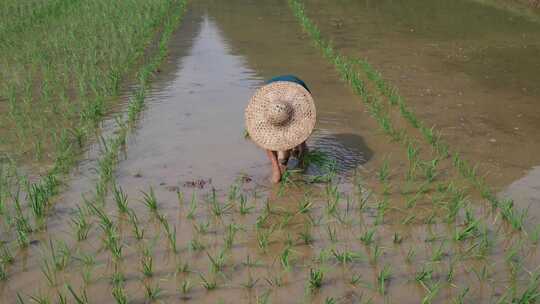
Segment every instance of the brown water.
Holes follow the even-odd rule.
[[[170,46],[171,52],[152,85],[145,112],[128,141],[115,174],[117,182],[128,194],[130,207],[135,211],[145,231],[143,241],[136,240],[126,215],[118,214],[112,198],[108,198],[105,208],[117,225],[124,248],[122,261],[117,265],[126,277],[125,288],[131,303],[145,303],[144,287],[158,284],[163,290],[158,302],[229,303],[256,303],[268,293],[270,303],[323,303],[327,297],[334,297],[340,303],[363,303],[370,299],[375,303],[419,303],[438,282],[441,289],[433,298],[436,303],[448,303],[469,285],[468,303],[493,303],[513,284],[523,289],[527,281],[525,270],[532,271],[539,263],[538,248],[501,223],[501,218],[479,203],[470,208],[488,230],[492,246],[484,259],[467,255],[475,239],[457,242],[452,237],[456,229],[461,229],[464,216],[461,210],[456,225],[443,222],[447,207],[435,204],[438,194],[433,189],[411,209],[405,207],[405,172],[407,168],[406,150],[398,143],[390,142],[364,108],[361,102],[338,77],[333,68],[306,39],[285,1],[234,1],[200,1],[192,3]],[[397,85],[423,120],[437,123],[454,148],[462,150],[468,159],[481,160],[485,169],[490,157],[504,165],[536,147],[533,139],[503,159],[501,140],[518,140],[502,131],[489,131],[488,145],[479,143],[480,134],[471,137],[450,127],[458,106],[474,128],[481,121],[489,127],[492,120],[478,120],[481,115],[492,115],[496,104],[502,102],[501,90],[516,94],[516,107],[526,107],[538,93],[533,81],[522,76],[536,77],[522,61],[514,84],[490,92],[490,80],[452,76],[458,87],[449,86],[448,74],[457,73],[447,67],[439,52],[448,51],[448,42],[463,39],[480,46],[478,33],[465,33],[469,26],[445,16],[453,6],[415,0],[408,11],[397,1],[395,12],[388,3],[345,2],[328,3],[307,1],[309,11],[344,52],[369,52],[366,56]],[[9,280],[0,284],[0,303],[14,303],[16,292],[26,295],[49,295],[55,300],[59,291],[71,298],[62,283],[72,283],[77,291],[85,285],[91,303],[112,303],[110,277],[115,269],[108,250],[103,247],[103,234],[95,218],[87,241],[76,242],[70,225],[75,203],[82,203],[81,194],[91,197],[99,148],[97,144],[89,148],[89,158],[75,170],[68,188],[59,200],[45,232],[36,236],[37,244],[18,252],[15,264],[8,268]],[[243,137],[243,110],[253,91],[272,75],[297,74],[307,82],[317,103],[318,119],[316,130],[307,143],[311,148],[324,151],[338,162],[338,187],[340,195],[337,215],[329,215],[325,185],[288,186],[283,194],[278,186],[269,186],[269,165],[264,153]],[[77,257],[84,253],[95,257],[91,280],[83,285],[81,275],[85,267],[78,258],[72,258],[67,269],[59,272],[58,287],[49,288],[41,271],[43,256],[49,255],[49,238],[65,241]],[[221,204],[225,204],[231,184],[236,184],[252,209],[250,214],[240,215],[238,198],[231,200],[231,208],[223,216],[214,216],[207,201],[213,187]],[[161,223],[142,203],[142,192],[155,190],[160,212],[177,231],[178,254],[171,252]],[[227,226],[232,223],[241,226],[222,273],[211,274],[208,254],[215,257],[225,246]],[[536,155],[526,160],[520,158],[515,167],[502,165],[503,177],[491,179],[501,188],[535,165]],[[475,8],[489,17],[494,12],[489,8],[457,2],[453,16],[473,20]],[[310,294],[306,286],[310,268],[322,268],[325,274],[321,290]],[[144,250],[153,244],[154,274],[150,279],[142,276],[140,260]],[[386,158],[391,169],[389,194],[384,194],[376,173]],[[388,264],[392,273],[384,296],[377,291],[377,274]],[[534,138],[534,112],[531,107],[520,128],[524,138]],[[509,188],[518,193],[531,193],[539,175],[531,174],[525,184],[517,182]],[[521,263],[517,266],[505,258],[506,252],[522,238]],[[423,286],[414,277],[424,267],[433,267],[433,282]],[[336,253],[349,251],[362,257],[341,265],[332,255],[332,248]],[[291,270],[284,270],[279,259],[287,243],[291,243]],[[377,207],[386,197],[391,207],[381,224],[377,225]],[[363,180],[361,189],[376,191],[365,207],[359,208],[363,192],[358,194],[358,179]],[[218,280],[218,288],[209,292],[202,287],[199,274]],[[373,245],[365,245],[357,239],[372,228],[376,231]],[[304,213],[298,212],[299,204],[308,197],[314,210]],[[451,174],[442,174],[437,182],[464,183]],[[184,298],[178,290],[187,279],[194,287]],[[259,240],[267,232],[270,236],[267,251],[260,249]],[[496,27],[490,35],[509,38],[513,34]],[[314,241],[305,245],[299,235],[309,229]],[[193,192],[198,206],[192,219],[188,216]],[[399,30],[413,19],[417,33]],[[452,283],[445,280],[451,265],[455,265],[455,278]],[[429,28],[420,27],[426,15],[434,17]],[[203,250],[192,249],[194,239],[207,247]],[[444,252],[439,259],[431,259],[439,247]],[[395,233],[404,238],[400,244],[392,242]],[[408,48],[409,52],[395,52],[395,45]],[[208,232],[199,232],[194,227],[206,224]],[[518,95],[518,87],[526,84],[529,90]],[[459,98],[448,93],[458,89],[463,93]],[[248,266],[244,263],[248,256],[257,264]],[[433,20],[447,20],[438,29]],[[403,222],[409,216],[417,216],[409,225]],[[341,16],[344,20],[332,21],[333,14]],[[203,180],[201,189],[190,185]],[[255,282],[253,288],[247,288],[250,277]],[[418,50],[419,39],[427,49]],[[353,275],[359,278],[355,285],[350,282]],[[276,278],[281,278],[282,286],[275,286]],[[177,271],[188,264],[189,272]],[[335,229],[337,241],[328,234]],[[489,153],[488,159],[474,153]],[[436,217],[433,223],[425,222],[431,216]],[[483,268],[487,271],[485,278],[480,278]],[[440,45],[431,45],[434,36]],[[495,104],[486,105],[489,96]],[[184,193],[180,203],[177,191]],[[418,8],[428,6],[423,14]]]

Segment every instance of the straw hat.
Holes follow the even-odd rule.
[[[250,137],[256,144],[265,149],[276,151],[283,151],[291,149],[305,141],[311,133],[315,125],[316,119],[316,111],[314,102],[312,96],[303,86],[293,82],[285,81],[275,81],[262,87],[257,90],[251,99],[245,110],[245,118],[246,128]]]

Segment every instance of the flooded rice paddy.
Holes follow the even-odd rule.
[[[473,1],[277,1],[202,1],[189,3],[167,45],[168,52],[146,87],[128,75],[93,139],[88,140],[69,174],[65,176],[44,217],[38,218],[33,203],[42,192],[19,186],[2,170],[0,240],[0,303],[424,303],[534,303],[538,302],[540,226],[538,157],[540,110],[538,103],[540,24],[530,17]],[[269,184],[270,166],[265,154],[244,136],[243,110],[252,93],[267,79],[278,74],[296,74],[307,82],[317,104],[317,128],[307,142],[313,153],[302,173],[291,163],[291,175],[277,186]],[[356,60],[363,58],[399,91],[399,96],[427,127],[439,131],[451,152],[446,158],[389,101],[382,86]],[[18,167],[39,168],[41,163],[22,157]],[[348,73],[357,74],[367,93],[356,88]],[[314,36],[306,26],[310,21],[318,27],[321,37]],[[7,141],[0,143],[7,154],[18,147]],[[463,166],[455,151],[474,168],[474,175]],[[485,193],[484,182],[496,193],[496,199]],[[332,41],[331,50],[316,39]],[[144,107],[136,108],[136,100],[144,100]],[[356,62],[347,67],[346,57]]]

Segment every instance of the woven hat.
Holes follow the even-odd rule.
[[[314,102],[312,96],[303,86],[293,82],[285,81],[276,81],[263,86],[257,90],[251,99],[245,110],[245,118],[246,128],[250,137],[256,144],[265,149],[276,151],[282,151],[291,149],[305,141],[309,136],[313,130],[316,120],[316,111]]]

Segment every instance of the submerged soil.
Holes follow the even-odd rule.
[[[102,207],[113,222],[123,248],[121,260],[114,260],[97,216],[88,214],[92,227],[86,240],[76,241],[72,219],[76,216],[76,205],[99,204],[91,199],[100,147],[98,142],[89,148],[89,159],[81,163],[55,207],[44,232],[36,234],[29,249],[17,250],[14,264],[8,266],[8,280],[0,283],[0,303],[15,303],[17,294],[49,297],[56,300],[60,293],[74,299],[63,283],[70,283],[77,294],[85,290],[91,303],[114,303],[112,276],[121,272],[125,280],[121,285],[131,303],[148,303],[147,291],[158,286],[161,291],[155,302],[232,303],[322,303],[331,297],[339,303],[417,303],[427,299],[439,303],[449,303],[463,295],[467,303],[494,303],[504,295],[515,296],[526,288],[540,260],[536,244],[503,221],[498,213],[467,195],[453,220],[447,216],[453,209],[449,183],[468,194],[466,182],[445,171],[428,184],[426,195],[416,192],[425,179],[419,175],[412,182],[406,179],[408,165],[406,148],[386,137],[362,104],[302,32],[285,1],[204,1],[191,2],[182,24],[171,42],[169,57],[156,76],[146,100],[147,107],[123,149],[114,180],[127,193],[129,205],[145,235],[138,239],[131,217],[118,211],[111,193]],[[500,190],[537,164],[535,132],[537,113],[533,106],[538,93],[532,68],[537,64],[535,56],[522,50],[524,40],[490,19],[505,20],[505,13],[463,2],[445,5],[415,0],[407,10],[400,2],[326,2],[307,0],[308,11],[341,51],[351,55],[366,57],[395,84],[424,121],[438,125],[451,145],[492,173],[490,179]],[[333,183],[305,183],[316,174],[316,168],[309,167],[306,175],[294,175],[290,183],[272,186],[268,183],[269,165],[264,153],[244,137],[243,110],[254,90],[276,74],[296,74],[307,82],[317,103],[317,127],[307,144],[314,150],[325,151],[338,165]],[[56,272],[56,284],[46,283],[44,265],[53,260],[49,240],[59,249],[64,241],[70,253],[66,266]],[[324,272],[320,287],[309,288],[310,270]],[[144,196],[154,192],[159,208],[151,212],[144,204]],[[504,69],[513,71],[512,75],[502,74],[488,63],[504,56]],[[534,25],[520,19],[518,29],[535,38]],[[515,182],[509,189],[532,194],[523,183]],[[480,224],[462,239],[456,237],[475,221]],[[171,247],[166,227],[175,233],[177,252]],[[387,166],[390,172],[387,181],[380,177],[381,168]],[[152,275],[144,274],[143,264],[147,266],[152,256]],[[205,289],[204,280],[217,282],[216,288]],[[215,266],[222,252],[224,265]],[[426,15],[431,15],[431,26],[423,21]],[[523,113],[518,121],[506,117]],[[422,157],[431,155],[425,144]],[[531,180],[536,183],[539,174],[533,173]],[[532,39],[528,47],[538,47]],[[418,9],[426,4],[431,10]],[[515,123],[518,130],[508,131]]]

